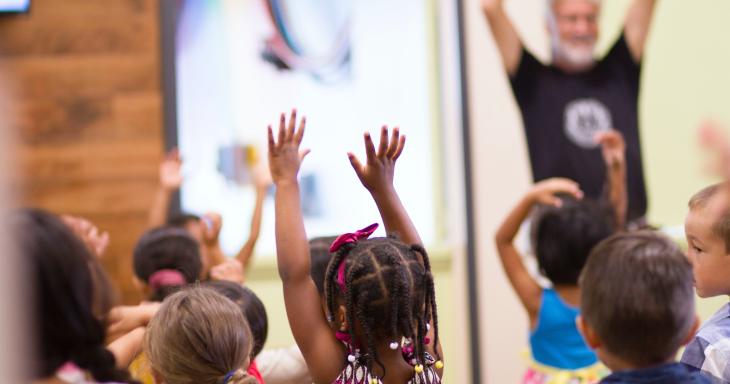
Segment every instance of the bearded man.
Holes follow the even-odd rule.
[[[615,129],[621,132],[626,142],[626,173],[628,205],[627,219],[636,223],[644,217],[647,207],[638,125],[638,100],[642,57],[656,0],[634,0],[627,14],[622,33],[605,57],[596,60],[595,47],[599,32],[600,0],[547,0],[547,29],[550,37],[552,58],[550,64],[543,64],[527,51],[503,7],[503,0],[482,0],[482,7],[497,45],[513,91],[522,114],[534,181],[538,181],[553,177],[565,177],[577,181],[587,196],[597,198],[603,193],[606,168],[596,137],[599,132]]]

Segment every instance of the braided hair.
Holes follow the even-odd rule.
[[[438,345],[438,323],[434,284],[429,259],[425,249],[417,244],[409,246],[394,238],[373,238],[343,245],[334,253],[325,277],[325,289],[327,309],[330,314],[334,314],[337,305],[344,302],[350,337],[355,341],[354,324],[359,323],[363,332],[362,347],[366,353],[361,358],[370,372],[375,363],[385,372],[385,368],[378,357],[376,345],[381,342],[392,341],[400,341],[404,337],[412,341],[417,364],[425,365],[428,325],[432,320],[434,327],[434,345]],[[338,269],[344,261],[344,293],[337,283]]]

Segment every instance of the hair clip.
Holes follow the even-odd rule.
[[[396,350],[399,346],[399,343],[396,341],[394,341],[389,344],[389,348],[392,350]]]
[[[355,355],[351,354],[349,354],[347,358],[350,363],[354,363],[356,361],[357,357]]]
[[[371,384],[379,384],[380,382],[380,380],[379,379],[375,377],[376,378],[371,378],[370,383]]]
[[[422,373],[423,371],[423,366],[420,364],[416,364],[414,368],[415,372],[418,374]]]
[[[443,369],[444,365],[444,364],[441,360],[437,360],[439,361],[436,361],[434,365],[436,369]]]

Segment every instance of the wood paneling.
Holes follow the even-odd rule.
[[[21,15],[0,15],[0,72],[15,83],[11,101],[1,112],[17,119],[19,176],[16,180],[21,205],[41,207],[56,212],[85,216],[110,232],[112,238],[104,263],[114,280],[124,301],[130,303],[140,298],[131,283],[131,253],[135,242],[144,229],[148,210],[157,182],[157,163],[161,157],[163,144],[158,1],[151,0],[33,0],[30,13]]]

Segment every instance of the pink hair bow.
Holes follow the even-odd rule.
[[[337,251],[345,244],[352,243],[356,243],[361,240],[369,238],[375,231],[378,227],[378,223],[375,223],[353,233],[348,233],[338,236],[329,249],[331,254]],[[346,292],[345,275],[345,263],[346,257],[343,257],[338,267],[336,282],[342,293]]]

